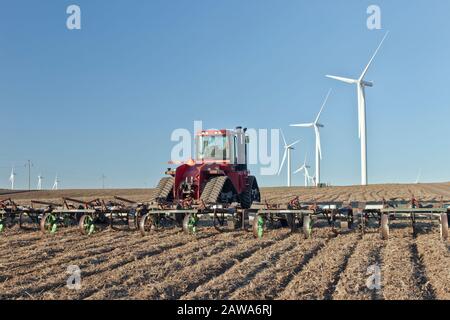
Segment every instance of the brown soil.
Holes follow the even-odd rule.
[[[54,236],[43,236],[37,231],[23,231],[16,227],[6,230],[0,237],[0,299],[383,299],[450,299],[450,245],[440,240],[437,224],[419,223],[415,237],[408,223],[396,222],[391,228],[391,235],[388,241],[381,240],[376,229],[371,229],[363,238],[356,229],[333,237],[329,226],[315,227],[312,239],[304,239],[300,233],[292,234],[286,229],[269,230],[262,239],[254,239],[250,233],[243,231],[219,233],[212,227],[203,228],[196,237],[185,235],[175,228],[156,232],[144,238],[135,232],[104,230],[89,236],[81,236],[76,228],[61,229]],[[425,200],[438,200],[441,195],[450,199],[450,184],[402,186],[396,185],[315,189],[295,188],[263,189],[263,197],[281,202],[299,194],[303,200],[341,201],[401,197],[409,198],[411,192]],[[26,202],[34,198],[54,200],[64,196],[91,198],[119,195],[140,201],[147,200],[152,190],[66,190],[54,192],[17,193],[11,196],[20,202]],[[65,286],[69,276],[66,272],[68,265],[77,265],[81,270],[82,290],[70,290]],[[375,265],[381,268],[381,288],[371,290],[366,285],[369,267]]]

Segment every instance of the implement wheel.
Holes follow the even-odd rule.
[[[265,222],[265,218],[264,217],[260,215],[256,215],[253,220],[252,227],[252,232],[254,237],[257,238],[262,238],[264,233]]]
[[[291,232],[295,232],[297,229],[295,214],[291,213],[286,213],[285,216],[287,225],[291,231]]]
[[[82,215],[79,222],[79,229],[82,235],[90,235],[94,233],[95,229],[94,219],[92,216],[88,215]]]
[[[195,234],[197,231],[197,226],[199,219],[196,214],[186,214],[184,217],[182,225],[183,231],[188,234]]]
[[[305,239],[307,239],[311,238],[312,232],[312,221],[311,216],[307,215],[303,217],[303,228],[302,226],[303,232]]]
[[[446,213],[442,213],[440,219],[440,236],[442,240],[447,240],[448,238],[448,214]]]
[[[139,230],[142,236],[146,236],[148,235],[157,228],[157,227],[154,215],[149,213],[146,214],[140,218],[139,223]]]
[[[42,218],[40,222],[40,228],[42,233],[49,233],[54,234],[57,230],[57,217],[53,214],[49,212],[50,213],[46,213]]]
[[[382,214],[381,217],[380,224],[380,228],[381,238],[384,240],[388,240],[389,236],[389,218],[388,214]]]
[[[183,223],[185,216],[185,214],[183,213],[175,213],[174,218],[175,222],[178,227],[183,227]]]

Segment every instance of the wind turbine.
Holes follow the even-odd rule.
[[[14,167],[13,166],[9,180],[11,183],[11,190],[14,190],[15,177],[16,175]]]
[[[308,187],[310,177],[309,174],[308,169],[311,168],[311,167],[307,165],[307,157],[305,154],[305,159],[303,164],[299,169],[294,172],[294,174],[296,174],[302,171],[304,171],[304,172],[305,181],[304,179],[305,187]]]
[[[361,141],[361,185],[368,185],[367,170],[367,142],[366,119],[366,112],[365,91],[365,87],[373,87],[373,82],[363,80],[364,79],[374,59],[382,45],[389,33],[387,32],[366,67],[363,71],[361,75],[358,79],[352,79],[329,75],[326,75],[326,77],[350,84],[356,84],[357,88],[358,106],[358,129],[359,137]]]
[[[292,147],[300,142],[300,140],[298,140],[293,143],[289,145],[287,144],[283,131],[280,129],[284,145],[284,153],[283,157],[278,173],[279,176],[281,172],[287,157],[287,186],[291,188],[291,152],[294,148]]]
[[[105,189],[105,179],[107,178],[103,173],[101,177],[102,183],[102,189]]]
[[[420,182],[422,171],[421,167],[418,172],[417,178],[415,182],[415,184],[419,184]]]
[[[318,186],[320,183],[320,160],[322,159],[322,155],[320,137],[320,133],[319,128],[323,128],[325,126],[321,124],[320,125],[319,120],[322,112],[325,106],[332,91],[331,89],[330,89],[314,122],[312,123],[297,124],[291,125],[289,126],[295,127],[314,128],[316,141],[315,145],[316,153],[316,177],[315,186]]]
[[[53,190],[58,190],[58,183],[60,182],[58,178],[58,175],[56,175],[52,189]]]
[[[42,181],[44,177],[40,174],[39,176],[38,174],[38,179],[37,190],[42,190]]]

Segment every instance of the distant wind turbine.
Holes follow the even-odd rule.
[[[52,189],[53,190],[58,190],[58,185],[60,181],[59,182],[58,175],[56,175]]]
[[[326,77],[350,84],[356,84],[357,88],[358,106],[358,129],[359,137],[361,141],[361,185],[368,185],[367,168],[367,142],[366,119],[366,112],[365,91],[365,87],[373,87],[373,82],[369,82],[364,80],[364,76],[365,77],[374,59],[382,45],[389,33],[387,32],[366,67],[363,71],[361,75],[358,79],[354,79],[339,77],[338,76],[326,75]]]
[[[311,168],[311,167],[307,165],[307,156],[305,156],[305,159],[303,165],[293,173],[296,174],[302,171],[304,171],[304,176],[305,180],[304,181],[305,187],[308,187],[310,178],[308,169]]]
[[[278,173],[279,176],[281,172],[287,157],[287,186],[291,188],[291,151],[295,149],[292,147],[300,142],[300,140],[298,140],[293,143],[288,145],[285,138],[283,131],[280,129],[284,145],[284,153],[280,167]]]
[[[318,186],[320,183],[320,161],[322,158],[322,154],[319,128],[323,128],[325,126],[321,124],[320,125],[319,120],[322,112],[325,106],[332,91],[331,89],[330,89],[314,122],[310,123],[298,124],[290,125],[293,127],[295,127],[314,128],[316,141],[315,145],[316,153],[316,177],[315,186]]]
[[[103,173],[101,177],[102,183],[102,189],[105,189],[105,179],[107,178]]]
[[[37,190],[42,190],[42,180],[45,178],[41,175],[42,174],[38,175],[38,179]]]
[[[14,186],[15,180],[16,175],[14,167],[13,166],[9,180],[11,183],[11,190],[14,190]]]
[[[422,169],[420,168],[418,173],[417,178],[415,182],[415,184],[419,184],[420,182],[422,171]]]

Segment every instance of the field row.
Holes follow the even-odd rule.
[[[362,240],[359,234],[352,232],[335,236],[328,227],[316,228],[312,239],[304,239],[301,234],[291,234],[285,229],[270,230],[263,239],[255,239],[247,232],[218,233],[212,228],[203,229],[197,236],[188,236],[174,229],[157,232],[144,239],[136,233],[105,231],[90,237],[80,237],[76,229],[67,229],[56,235],[42,238],[37,232],[25,233],[9,230],[8,236],[0,239],[0,299],[187,299],[450,299],[449,246],[439,240],[436,230],[420,230],[416,237],[412,236],[410,229],[393,226],[389,241],[382,241],[376,232],[366,234]],[[67,289],[67,279],[71,276],[66,272],[69,265],[76,265],[81,271],[81,290]]]

